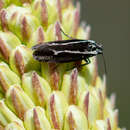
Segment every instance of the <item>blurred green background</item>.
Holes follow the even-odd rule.
[[[80,0],[81,4],[81,17],[82,21],[85,21],[86,23],[91,25],[92,29],[91,35],[91,39],[102,43],[104,47],[104,53],[106,61],[108,74],[107,77],[107,90],[109,96],[112,92],[116,93],[116,106],[119,110],[119,126],[121,127],[125,127],[129,130],[130,128],[130,122],[129,124],[130,118],[130,23],[130,0]],[[102,57],[98,57],[99,68],[100,74],[104,73],[104,69]]]

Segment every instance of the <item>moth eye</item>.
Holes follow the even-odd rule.
[[[88,48],[91,50],[92,49],[92,45],[90,44],[88,44]]]
[[[88,51],[95,51],[96,50],[96,46],[94,46],[94,45],[89,43],[88,46]]]

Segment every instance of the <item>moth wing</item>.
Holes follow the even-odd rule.
[[[34,45],[32,48],[32,50],[35,50],[41,47],[42,45],[43,47],[45,43],[41,43]]]
[[[54,43],[55,44],[59,44],[60,45],[61,44],[62,46],[62,43],[66,43],[79,41],[83,41],[85,40],[77,39],[72,39],[68,40],[54,41],[46,42],[37,44],[32,47],[32,50],[35,50],[43,46],[45,45],[43,44],[50,44]]]
[[[37,44],[32,47],[32,50],[36,50],[47,45],[47,44],[58,43],[56,41],[53,41],[49,42],[45,42]],[[58,42],[60,42],[59,40]]]

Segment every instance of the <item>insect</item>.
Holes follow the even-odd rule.
[[[52,41],[44,43],[38,44],[32,47],[33,51],[34,49],[33,55],[34,59],[35,59],[41,62],[47,62],[62,63],[73,62],[78,61],[85,60],[86,63],[85,64],[81,64],[81,66],[89,64],[90,62],[89,58],[95,56],[99,54],[103,54],[103,48],[101,44],[99,44],[92,40],[73,39],[71,39],[69,40],[53,41]],[[63,32],[65,35],[69,37],[68,35]]]

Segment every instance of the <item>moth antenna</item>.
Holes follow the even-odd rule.
[[[102,54],[104,66],[106,76],[107,74],[107,70],[105,58],[103,52]]]
[[[61,27],[60,30],[66,37],[67,37],[71,39],[73,39],[73,38],[65,33]]]

